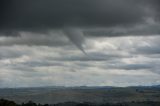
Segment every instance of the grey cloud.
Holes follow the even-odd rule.
[[[135,50],[136,53],[144,54],[153,55],[160,54],[160,47],[158,46],[154,47],[150,47],[144,46],[146,47],[140,47]]]
[[[47,33],[43,33],[27,32],[19,32],[19,35],[21,36],[12,37],[14,36],[2,37],[1,38],[2,40],[0,42],[0,46],[19,45],[41,45],[44,46],[42,45],[46,46],[44,45],[53,46],[64,46],[69,45],[72,43],[68,42],[68,40],[64,35],[63,33],[56,31],[58,32],[56,32],[51,31]]]
[[[83,47],[85,40],[83,37],[83,34],[81,34],[74,29],[69,31],[64,28],[70,26],[75,27],[79,27],[83,29],[90,28],[99,28],[104,27],[107,29],[104,31],[97,31],[89,32],[91,31],[84,32],[84,35],[98,36],[107,36],[112,37],[117,36],[140,35],[151,35],[160,34],[159,25],[151,25],[145,24],[146,18],[150,17],[154,20],[155,16],[151,13],[157,11],[157,8],[153,5],[157,5],[156,1],[146,0],[148,1],[140,0],[115,0],[117,1],[109,0],[71,0],[67,1],[63,0],[21,0],[12,0],[10,1],[2,0],[0,7],[0,14],[2,15],[0,19],[0,36],[7,36],[8,39],[4,40],[5,41],[0,41],[0,45],[12,45],[16,44],[21,45],[50,45],[54,46],[65,45],[71,44],[60,34],[56,37],[53,33],[53,36],[48,36],[49,32],[54,29],[57,30],[61,29],[68,38],[73,43],[81,50],[85,53]],[[134,26],[142,24],[147,26],[143,28],[134,28]],[[30,33],[30,35],[23,36],[22,32]],[[118,30],[111,27],[118,27],[122,28],[122,30]],[[153,6],[149,6],[150,3]]]
[[[90,85],[108,85],[109,82],[114,82],[110,85],[120,86],[126,84],[125,86],[132,85],[131,82],[135,84],[145,84],[149,82],[153,83],[157,80],[159,80],[159,58],[154,59],[149,57],[149,62],[144,59],[140,60],[142,58],[135,58],[139,62],[135,63],[132,63],[132,56],[135,53],[130,53],[128,58],[125,54],[125,56],[118,52],[117,54],[111,54],[112,52],[108,53],[108,54],[103,51],[102,53],[98,52],[87,52],[92,57],[90,58],[74,49],[65,52],[63,48],[58,48],[62,50],[57,51],[56,47],[50,47],[30,46],[32,47],[24,46],[18,46],[20,49],[16,50],[17,46],[9,46],[11,47],[6,47],[11,50],[9,51],[8,56],[12,54],[13,51],[18,53],[22,49],[22,54],[26,54],[26,56],[30,58],[28,60],[18,62],[17,60],[23,59],[20,57],[16,57],[15,56],[16,60],[9,64],[5,63],[2,59],[0,65],[1,69],[0,80],[1,80],[0,85],[7,87],[13,87],[13,85],[20,86],[32,86],[59,85],[76,86],[85,85],[83,84]],[[125,63],[123,60],[127,58],[131,63]],[[7,49],[2,49],[7,52]],[[153,40],[154,44],[156,42]],[[4,60],[7,56],[3,58]],[[83,76],[83,78],[80,77]],[[13,58],[8,58],[11,59]]]
[[[152,7],[153,11],[154,10],[152,14],[154,15],[155,19],[155,20],[160,21],[160,12],[159,14],[160,8],[160,1],[158,0],[146,0],[147,1],[149,6]],[[145,2],[145,0],[143,1]]]
[[[160,67],[160,63],[158,62],[160,62],[159,58],[156,60],[153,59],[154,58],[150,58],[154,60],[147,62],[143,62],[145,63],[141,65],[145,65],[141,67],[144,67],[144,70],[146,66],[146,70],[150,71],[154,73],[160,74],[160,69],[159,71]],[[147,67],[148,67],[149,68],[147,68]]]
[[[100,64],[97,66],[100,68],[106,69],[106,70],[110,69],[113,70],[111,69],[125,70],[130,71],[128,70],[133,70],[137,71],[138,69],[138,71],[143,70],[148,70],[154,72],[158,71],[154,68],[158,65],[153,63],[155,62],[148,62],[144,60],[142,63],[126,63],[121,60],[124,59],[125,58],[120,59],[114,59],[110,61],[104,61]],[[131,57],[127,58],[130,59],[131,59]]]
[[[93,52],[87,52],[87,55],[75,55],[69,56],[71,55],[67,56],[67,55],[62,57],[54,58],[54,60],[59,61],[107,61],[119,58],[119,59],[124,57],[126,56],[116,55],[108,54]]]
[[[111,68],[120,69],[131,70],[135,70],[148,69],[152,69],[154,67],[148,64],[124,64],[126,65],[122,64],[124,65],[115,66],[114,68],[114,66]]]
[[[30,67],[41,67],[46,66],[44,67],[51,66],[56,66],[65,67],[66,65],[62,62],[60,62],[50,61],[46,59],[45,61],[43,60],[34,60],[21,63],[22,65]]]
[[[155,37],[157,38],[153,38],[149,40],[145,40],[147,41],[143,40],[148,44],[146,45],[138,45],[133,48],[135,49],[131,51],[130,50],[131,54],[136,54],[147,55],[148,57],[155,58],[159,58],[160,52],[160,48],[159,44],[160,46],[159,37]]]
[[[84,31],[84,35],[88,36],[101,37],[101,36],[104,37],[104,36],[109,37],[113,37],[128,36],[147,36],[160,35],[160,24],[158,24],[152,23],[150,26],[150,23],[145,23],[147,24],[140,24],[135,26],[127,27],[114,27],[108,28],[96,29],[92,29]]]
[[[63,0],[26,0],[12,0],[10,1],[2,0],[1,3],[0,13],[2,17],[0,19],[0,29],[5,31],[6,30],[27,30],[40,29],[57,28],[70,25],[73,26],[107,26],[128,25],[138,23],[140,23],[144,21],[143,19],[148,15],[146,12],[145,8],[144,3],[138,1],[144,1],[142,0],[115,0],[117,1],[109,0],[71,0],[67,1]]]
[[[23,55],[25,53],[20,52],[22,53],[20,53],[16,51],[14,51],[4,47],[0,47],[0,59],[13,58],[19,57]]]
[[[26,46],[0,46],[0,60],[7,59],[14,59],[27,55],[34,55],[32,54],[33,52],[29,50],[28,49]]]
[[[17,45],[21,45],[36,46],[34,45],[43,46],[56,46],[54,47],[63,46],[71,46],[72,42],[79,49],[84,53],[85,53],[84,49],[83,48],[84,43],[85,45],[85,40],[83,36],[83,33],[75,28],[68,28],[64,30],[52,30],[44,32],[38,32],[38,33],[34,31],[30,32],[16,32],[19,34],[16,36],[12,35],[2,36],[0,38],[0,46],[6,46]],[[71,42],[68,41],[70,40]]]

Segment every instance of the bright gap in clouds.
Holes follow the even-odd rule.
[[[160,41],[159,43],[160,36],[150,36],[146,37],[142,36],[140,37],[129,36],[125,37],[112,37],[114,38],[106,37],[100,37],[96,38],[92,37],[86,40],[85,48],[84,48],[89,56],[85,55],[73,45],[69,43],[65,36],[58,40],[67,42],[63,45],[58,46],[46,45],[45,41],[43,42],[39,42],[43,45],[32,45],[32,46],[24,44],[22,45],[17,44],[10,46],[0,46],[0,68],[1,66],[0,83],[1,87],[22,87],[45,86],[84,86],[82,85],[91,86],[122,86],[145,85],[151,85],[160,83],[160,70],[159,72],[160,65]],[[11,43],[11,38],[5,38],[1,37],[1,41]],[[54,37],[49,35],[49,37],[52,38]],[[46,39],[45,38],[46,42],[50,38]],[[54,43],[54,40],[51,41]]]

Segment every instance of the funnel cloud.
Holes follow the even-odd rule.
[[[79,48],[85,55],[86,53],[84,49],[83,46],[85,42],[85,37],[84,39],[83,32],[82,31],[75,28],[64,28],[63,33],[64,31],[64,34],[68,37],[71,42],[77,46],[77,48]]]

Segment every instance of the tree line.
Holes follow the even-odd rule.
[[[51,104],[37,104],[32,101],[30,101],[26,103],[18,104],[13,101],[6,100],[4,99],[0,99],[0,106],[160,106],[160,100],[159,102],[153,101],[136,102],[132,101],[134,102],[130,102],[116,103],[109,103],[99,104],[84,102],[84,103],[68,102],[63,103]]]

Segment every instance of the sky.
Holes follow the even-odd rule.
[[[146,86],[151,85],[160,85],[160,14],[160,0],[1,0],[0,3],[0,78],[0,88],[25,87],[52,86],[118,86],[122,87],[129,86],[137,86],[142,85]]]

